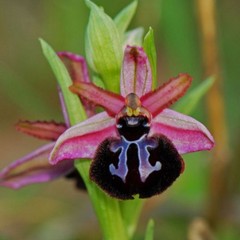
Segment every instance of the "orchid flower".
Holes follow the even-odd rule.
[[[74,160],[63,162],[53,166],[49,164],[48,157],[58,137],[70,126],[67,112],[63,98],[62,93],[59,88],[59,94],[63,115],[66,123],[56,123],[53,121],[48,122],[44,121],[38,121],[34,122],[26,121],[21,121],[16,124],[16,129],[21,132],[44,140],[53,141],[45,145],[44,145],[23,157],[15,161],[3,169],[0,173],[0,185],[3,186],[17,189],[29,184],[45,182],[64,176],[68,178],[75,178],[77,186],[81,186],[81,179],[79,175],[75,174],[78,171],[74,169]],[[73,82],[90,82],[85,61],[83,57],[67,52],[59,52],[58,55],[67,67]],[[83,101],[88,117],[94,114],[94,105],[84,100]]]
[[[50,163],[54,165],[80,158],[92,158],[90,169],[90,178],[106,192],[111,196],[120,199],[131,199],[138,194],[140,198],[146,198],[160,193],[169,187],[184,170],[184,163],[181,154],[210,149],[214,146],[214,139],[204,125],[190,117],[167,108],[185,94],[191,83],[191,77],[187,74],[180,74],[152,92],[152,76],[149,62],[143,48],[134,46],[126,46],[121,73],[121,95],[100,88],[89,82],[77,82],[70,87],[71,91],[85,99],[105,109],[105,111],[97,114],[65,131],[58,139],[50,157]]]

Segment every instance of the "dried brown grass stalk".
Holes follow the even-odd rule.
[[[228,167],[230,160],[228,145],[228,134],[225,116],[223,92],[222,91],[222,81],[219,61],[217,36],[216,17],[216,4],[215,0],[197,0],[198,13],[202,37],[202,53],[204,68],[204,77],[214,75],[216,78],[215,83],[207,95],[207,103],[206,105],[211,129],[215,139],[216,144],[213,153],[213,158],[211,164],[209,190],[209,199],[207,209],[207,216],[212,226],[215,226],[218,221],[220,215],[223,208],[226,197],[226,176]]]

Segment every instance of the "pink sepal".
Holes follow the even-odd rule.
[[[57,54],[63,62],[67,69],[70,75],[73,82],[73,83],[82,82],[88,83],[92,82],[90,80],[86,62],[84,58],[82,56],[69,52],[58,52]],[[89,117],[95,114],[95,104],[91,103],[85,99],[83,99],[80,97],[85,109],[87,116]],[[64,108],[64,99],[61,99],[61,95],[60,94],[61,103],[63,110]],[[64,116],[66,120],[69,117],[65,115]],[[61,92],[58,93],[61,94]]]
[[[15,125],[17,130],[26,134],[33,136],[37,138],[46,140],[50,140],[54,141],[55,140],[67,129],[66,125],[63,123],[57,123],[53,121],[48,122],[46,121],[37,121],[33,122],[27,121],[20,121]]]
[[[158,114],[164,109],[168,107],[178,100],[179,98],[183,96],[189,87],[191,83],[192,78],[187,74],[180,74],[175,78],[173,78],[155,90],[156,91],[149,92],[142,97],[141,98],[142,104],[148,111],[152,113],[153,117],[154,117]]]
[[[212,136],[205,126],[201,123],[191,117],[185,115],[169,109],[165,109],[153,119],[151,128],[150,135],[160,133],[168,137],[173,143],[179,152],[180,154],[198,151],[205,150],[210,150],[214,145],[214,140]]]
[[[74,165],[73,161],[65,161],[60,163],[55,166],[50,165],[48,161],[48,156],[54,145],[54,143],[50,143],[39,148],[27,155],[15,161],[3,169],[0,173],[0,186],[2,186],[10,188],[17,189],[30,184],[50,181],[60,177],[64,176],[74,170]]]
[[[57,54],[63,62],[65,65],[71,77],[74,82],[90,82],[87,66],[85,59],[81,56],[70,52],[58,52]]]
[[[152,83],[152,76],[151,69],[147,56],[144,51],[143,48],[135,46],[127,46],[124,53],[124,58],[122,67],[121,72],[121,94],[124,98],[125,97],[130,93],[134,93],[140,97],[150,91],[151,91]]]
[[[86,98],[87,100],[92,102],[97,105],[102,107],[107,111],[110,116],[115,117],[116,114],[121,110],[124,105],[125,101],[123,97],[119,95],[109,91],[107,91],[103,89],[98,87],[91,83],[85,83],[81,82],[83,83],[74,83],[70,88],[71,91],[77,94],[81,97]]]
[[[61,135],[57,141],[55,146],[50,156],[50,164],[56,164],[60,161],[68,159],[87,158],[93,158],[96,150],[98,146],[102,141],[108,137],[116,137],[117,135],[115,125],[115,119],[108,116],[107,112],[102,112],[70,128]]]

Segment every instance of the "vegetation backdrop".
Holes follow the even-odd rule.
[[[213,152],[196,153],[185,156],[186,170],[173,186],[163,194],[148,200],[145,205],[135,239],[142,239],[147,220],[152,217],[155,221],[155,239],[171,240],[176,239],[193,239],[192,234],[201,231],[216,239],[229,240],[240,239],[240,180],[239,175],[240,163],[239,159],[240,151],[240,111],[239,107],[240,71],[240,43],[239,14],[240,2],[236,0],[225,1],[221,0],[215,1],[215,5],[201,5],[201,0],[140,0],[134,20],[130,27],[143,26],[146,32],[150,26],[154,29],[158,58],[158,81],[163,82],[181,72],[187,72],[194,78],[193,88],[210,76],[215,75],[215,84],[207,95],[195,109],[192,115],[204,123],[214,135],[216,140],[216,148]],[[23,0],[1,0],[0,15],[0,146],[1,151],[0,168],[42,144],[41,141],[29,138],[15,131],[14,124],[19,120],[52,120],[61,121],[62,119],[56,88],[56,82],[49,66],[42,53],[38,38],[43,38],[58,51],[70,51],[84,55],[84,37],[89,11],[82,0],[43,0],[39,1]],[[101,239],[100,231],[92,208],[86,193],[75,190],[72,182],[62,179],[50,183],[26,187],[17,191],[0,188],[0,239],[12,240],[19,239],[71,240],[76,239]],[[95,3],[104,7],[105,11],[112,17],[131,1],[127,0],[116,0],[112,2],[105,0],[96,0]],[[205,26],[209,27],[213,42],[208,42]],[[212,24],[212,12],[215,12],[215,20]]]

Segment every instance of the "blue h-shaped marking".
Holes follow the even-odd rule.
[[[156,142],[152,139],[147,138],[147,133],[140,138],[140,139],[133,141],[129,141],[124,138],[124,136],[121,136],[121,140],[118,141],[113,143],[110,148],[111,151],[116,152],[120,149],[121,151],[119,155],[119,160],[117,168],[112,164],[110,164],[109,169],[112,175],[115,175],[120,177],[123,181],[124,182],[126,182],[126,177],[128,173],[127,158],[127,152],[131,144],[136,144],[138,153],[139,166],[138,168],[140,176],[142,182],[145,182],[147,178],[151,173],[155,171],[159,171],[161,169],[161,165],[160,161],[156,162],[154,166],[151,165],[149,161],[150,154],[148,150],[148,147],[152,148],[156,148],[157,146],[157,142]]]

